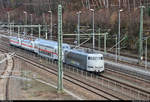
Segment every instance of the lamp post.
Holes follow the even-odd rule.
[[[118,13],[119,13],[118,16],[119,21],[118,26],[118,43],[119,41],[118,46],[118,55],[120,58],[120,12],[124,11],[121,9],[120,9]]]
[[[50,14],[51,21],[50,24],[51,22],[50,34],[50,38],[52,41],[52,11],[48,11]]]
[[[25,22],[27,26],[27,13],[28,12],[24,11],[25,17]],[[24,35],[27,34],[26,29],[25,27],[24,30]],[[27,71],[25,69],[25,77],[27,77]],[[25,90],[27,88],[26,85],[28,83],[25,83]]]
[[[33,35],[33,28],[31,27],[31,38]],[[32,14],[30,14],[31,18],[31,24],[32,26]]]
[[[81,11],[79,11],[78,13],[77,11],[78,19],[78,27],[77,25],[78,30],[77,41],[79,47],[80,41],[80,17]]]
[[[24,11],[25,17],[25,23],[27,26],[27,13],[28,12]],[[24,36],[26,33],[26,28],[24,28]]]
[[[11,34],[10,31],[11,33],[10,24],[10,14],[11,13],[7,12],[8,16],[8,22],[9,28],[9,32],[10,36]]]
[[[60,5],[58,5],[58,56],[59,54],[58,59],[58,87],[57,88],[58,92],[62,93],[63,91],[63,67],[62,52],[62,45],[63,41],[62,28],[62,6]]]
[[[139,63],[140,65],[143,59],[143,39],[142,41],[143,37],[143,10],[145,7],[144,6],[140,6],[140,26],[139,39]]]
[[[94,29],[94,9],[90,9],[91,12],[92,10],[93,15],[92,19],[93,17],[93,51],[95,47],[95,42]]]
[[[45,39],[47,39],[47,27],[46,24],[47,26],[46,21],[45,13],[43,13],[43,24],[46,29],[45,30]]]

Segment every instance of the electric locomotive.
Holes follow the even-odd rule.
[[[87,71],[96,72],[100,72],[104,71],[104,60],[103,55],[95,52],[86,50],[78,49],[68,49],[66,50],[65,51],[65,63],[79,68]]]

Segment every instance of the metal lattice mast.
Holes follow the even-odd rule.
[[[117,12],[119,12],[118,15],[118,21],[119,19],[118,26],[118,43],[119,41],[118,46],[118,55],[120,58],[120,10]]]
[[[33,35],[33,27],[31,27],[31,38]],[[32,19],[32,14],[30,14],[31,18],[31,24],[32,26],[33,17]]]
[[[147,68],[147,39],[149,38],[146,38],[146,42],[145,51],[145,71]]]
[[[20,38],[20,27],[18,25],[18,38]]]
[[[116,53],[115,51],[116,55],[116,63],[117,61],[117,34],[115,40],[116,38]]]
[[[63,41],[62,28],[62,6],[60,5],[58,5],[58,90],[57,88],[58,92],[62,92],[63,90],[63,70],[62,55],[62,41],[63,43],[62,39]]]
[[[100,40],[100,27],[99,29],[99,33],[98,40],[99,38],[98,43],[99,51],[100,49],[100,45],[101,47]]]
[[[104,38],[104,51],[105,55],[107,51],[106,48],[107,35],[105,33]]]
[[[77,37],[78,47],[80,44],[80,17],[81,11],[79,11],[78,13],[77,11],[78,17],[78,24],[77,29],[78,27],[78,33]]]
[[[93,31],[92,35],[93,39],[93,51],[95,48],[95,41],[94,28],[94,9],[90,9],[92,12],[93,16],[92,17],[93,27]]]
[[[41,28],[39,23],[39,37],[40,39]]]
[[[52,41],[53,36],[52,35],[53,30],[52,32],[53,27],[52,22],[52,10],[51,13],[51,33],[50,38]]]
[[[27,26],[27,13],[28,12],[24,11],[25,17],[25,23]],[[25,27],[24,29],[24,35],[28,34],[27,33],[27,29]]]
[[[10,13],[8,11],[8,22],[9,28],[10,26]],[[9,29],[9,35],[10,33],[10,28]]]
[[[11,25],[10,23],[10,36],[12,36]]]
[[[121,56],[120,55],[120,21],[121,23],[120,18],[120,13],[124,10],[120,9],[119,8],[118,15],[118,43],[119,41],[118,46],[118,56]],[[119,4],[120,6],[120,3]],[[119,58],[120,58],[121,57],[119,57]]]
[[[48,39],[52,40],[52,27],[53,29],[52,20],[52,11],[51,10],[47,12],[51,13],[50,14],[50,32],[49,30],[50,34],[50,38]]]
[[[143,10],[144,6],[140,6],[141,11],[140,16],[140,27],[139,40],[139,62],[140,64],[143,58]]]
[[[95,40],[94,29],[95,29],[94,26],[94,9],[93,11],[93,51],[95,48]]]

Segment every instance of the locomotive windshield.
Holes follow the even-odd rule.
[[[88,57],[88,60],[103,60],[103,57]]]

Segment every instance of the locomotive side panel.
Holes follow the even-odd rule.
[[[86,70],[87,70],[87,56],[76,53],[72,52],[65,51],[65,63],[71,65],[72,65],[79,68]]]

